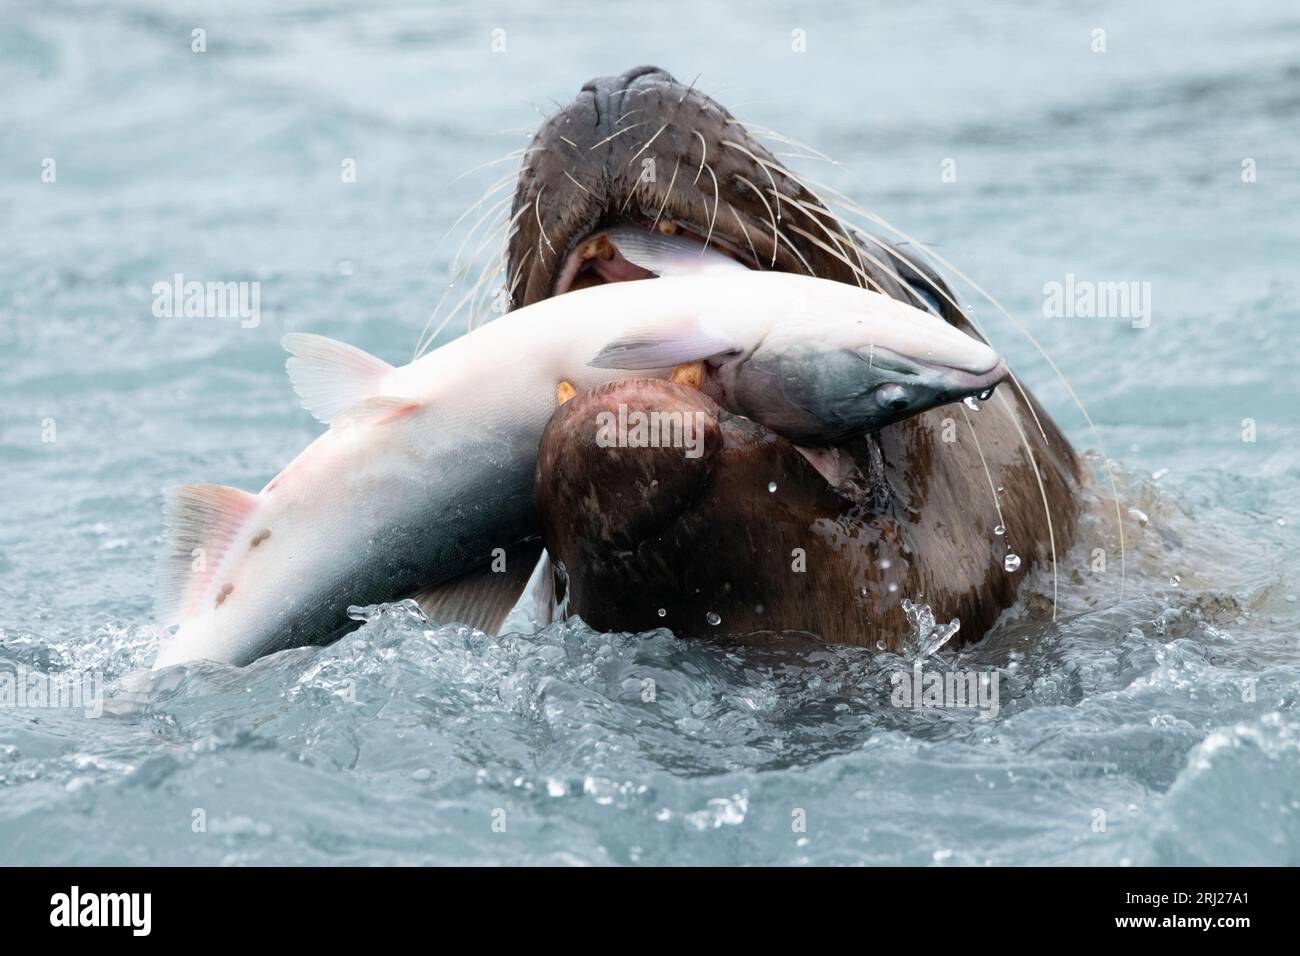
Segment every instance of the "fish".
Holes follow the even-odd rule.
[[[177,629],[161,646],[154,669],[202,659],[240,666],[282,648],[330,642],[357,625],[347,610],[422,594],[434,596],[449,621],[488,608],[499,619],[520,594],[536,562],[516,557],[539,533],[533,490],[540,438],[550,416],[569,394],[634,376],[668,378],[679,367],[702,362],[723,405],[800,444],[828,443],[966,396],[987,393],[1008,374],[995,350],[929,313],[868,290],[807,276],[752,270],[721,253],[656,232],[610,229],[619,253],[652,278],[591,286],[514,310],[400,367],[338,340],[299,331],[283,337],[288,375],[301,403],[327,429],[257,493],[209,483],[175,488],[165,506],[167,533],[158,566],[155,605],[158,622]]]

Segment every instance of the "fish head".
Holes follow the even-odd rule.
[[[808,280],[782,316],[775,318],[754,348],[717,361],[714,372],[723,403],[800,445],[828,444],[878,429],[945,404],[970,398],[987,399],[1008,374],[1006,363],[992,348],[934,315],[873,292],[819,280]]]

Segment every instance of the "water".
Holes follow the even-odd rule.
[[[4,4],[0,50],[0,672],[99,673],[112,683],[151,662],[150,581],[162,487],[200,479],[258,489],[318,431],[289,392],[277,339],[291,329],[333,334],[394,360],[410,355],[456,249],[438,239],[509,163],[453,178],[522,145],[524,130],[591,76],[653,61],[713,92],[741,118],[782,132],[843,162],[794,161],[930,243],[1005,304],[1046,347],[1086,404],[1115,463],[1128,545],[1122,601],[1115,555],[1098,571],[1090,549],[1116,529],[1105,480],[1092,489],[1078,544],[1062,561],[1058,621],[1050,624],[1051,576],[1030,576],[1026,597],[980,646],[926,657],[925,670],[998,675],[998,713],[891,706],[891,680],[914,671],[915,658],[804,644],[739,651],[652,634],[598,635],[577,623],[500,639],[425,624],[403,604],[372,611],[361,630],[330,649],[290,651],[241,670],[206,665],[177,670],[153,688],[115,683],[101,718],[70,709],[0,709],[0,863],[1300,863],[1300,650],[1297,646],[1300,470],[1295,378],[1300,126],[1300,16],[1279,4],[1102,3],[1082,15],[1072,5],[992,3],[938,10],[900,2],[825,11],[751,3],[744,14],[669,0],[630,31],[619,7],[556,4],[521,15],[494,3],[319,5]],[[261,323],[154,317],[152,284],[174,276],[262,283]],[[1067,279],[1151,282],[1151,322],[1043,317],[1044,286]],[[975,314],[1081,450],[1100,445],[1046,361],[986,302]],[[194,27],[207,29],[207,54],[189,52]],[[806,30],[807,53],[791,54],[791,30]],[[1097,26],[1107,30],[1107,52],[1088,49]],[[505,29],[506,53],[489,52],[494,28]],[[56,160],[56,182],[40,181],[45,158]],[[1256,161],[1257,182],[1241,182],[1245,158]]]

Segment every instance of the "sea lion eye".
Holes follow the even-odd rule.
[[[890,383],[879,387],[875,392],[875,398],[877,403],[881,408],[896,411],[906,410],[911,405],[911,395],[908,389],[903,386],[894,383]]]

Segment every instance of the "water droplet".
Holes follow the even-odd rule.
[[[973,396],[968,396],[963,399],[963,405],[975,411],[979,411],[981,407],[978,400]]]
[[[1003,486],[998,486],[996,491],[1000,494],[1004,492],[1004,490],[1005,490]]]
[[[994,534],[1000,536],[1005,533],[1005,529],[1004,525],[1000,524],[994,528]]]
[[[661,618],[665,617],[667,612],[665,608],[659,608],[657,612],[658,616]]]
[[[1176,575],[1172,575],[1169,580],[1170,586],[1177,588],[1181,582],[1180,576]]]
[[[1279,526],[1285,526],[1286,522],[1285,518],[1278,518],[1275,523]]]
[[[774,480],[768,484],[767,488],[770,493],[774,493],[777,489],[777,484]]]
[[[991,387],[977,394],[980,401],[986,401],[991,398],[995,388]]]
[[[1021,564],[1021,560],[1019,556],[1013,553],[1008,553],[1004,559],[1004,569],[1008,572],[1014,572],[1018,570]]]
[[[898,588],[897,584],[891,582],[888,586],[888,590],[891,594],[897,592]]]
[[[1146,527],[1149,522],[1149,518],[1147,514],[1139,509],[1135,508],[1130,508],[1128,512],[1130,516],[1136,520],[1141,527]]]
[[[711,611],[706,615],[706,619],[710,625],[715,626],[719,625],[721,620],[720,616],[715,612]]]
[[[892,563],[891,559],[883,558],[878,561],[878,567],[883,570],[891,568]]]

